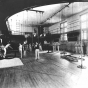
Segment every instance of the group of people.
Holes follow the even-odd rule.
[[[53,52],[57,50],[58,52],[59,50],[60,43],[58,42],[53,42],[52,44],[53,48]]]
[[[19,46],[20,58],[22,58],[24,54],[25,57],[26,55],[28,48],[29,48],[30,51],[32,51],[32,47],[34,48],[35,52],[35,60],[39,59],[39,50],[42,50],[42,47],[40,46],[41,45],[36,42],[34,45],[33,43],[33,47],[31,44],[30,43],[28,47],[28,44],[24,43],[24,44],[19,43]]]
[[[75,45],[75,50],[76,54],[82,54],[80,53],[84,54],[85,57],[86,51],[86,46],[85,42],[82,42],[82,45],[81,42],[76,42]]]
[[[23,58],[23,55],[26,56],[27,50],[33,51],[32,50],[33,47],[35,51],[35,60],[38,59],[39,59],[39,50],[42,50],[42,48],[40,44],[39,45],[37,41],[35,44],[31,45],[30,43],[28,47],[27,41],[26,43],[25,41],[22,45],[22,43],[19,43],[19,45],[18,49],[20,54],[20,58]],[[0,45],[0,56],[1,58],[5,58],[7,54],[7,50],[10,46],[11,49],[13,49],[11,46],[11,45],[9,41],[6,45],[4,45],[1,40]]]

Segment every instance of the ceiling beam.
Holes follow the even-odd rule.
[[[46,22],[48,20],[54,16],[59,12],[60,12],[67,7],[70,7],[68,6],[72,3],[68,3],[70,4],[66,5],[61,9],[57,11],[55,11],[57,12],[53,14],[48,18],[41,23],[42,24]]]

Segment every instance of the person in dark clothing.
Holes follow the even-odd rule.
[[[24,58],[27,54],[27,48],[28,50],[27,45],[28,44],[23,44],[23,48]]]
[[[39,59],[39,44],[36,42],[34,49],[35,47],[35,60],[38,59]]]
[[[3,59],[4,53],[4,46],[1,42],[0,47],[0,57],[2,57]]]
[[[85,57],[86,53],[86,45],[84,41],[83,43],[83,54]]]

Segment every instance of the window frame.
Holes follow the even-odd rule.
[[[87,27],[88,20],[88,16],[87,18],[88,14],[88,13],[86,13],[81,15],[80,16],[80,21],[81,33],[82,31],[81,36],[82,41],[83,40],[87,40],[87,33],[88,25]],[[82,18],[83,20],[82,16],[86,17],[85,18],[83,21]],[[83,22],[85,24],[83,25]],[[86,27],[82,27],[84,26],[85,26]]]
[[[61,40],[63,41],[67,41],[69,39],[64,37],[67,37],[67,33],[66,35],[67,29],[67,21],[64,22],[63,21],[60,25],[60,33],[62,33],[61,36]],[[63,25],[63,26],[62,27],[62,25]]]

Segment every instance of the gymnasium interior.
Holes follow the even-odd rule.
[[[1,47],[0,49],[0,88],[88,88],[88,36],[88,6],[88,2],[80,1],[58,0],[6,0],[0,0],[0,43],[4,46],[6,46],[9,42],[11,47],[8,47],[7,49],[5,58],[2,57]],[[34,46],[37,41],[39,45],[39,59],[35,61],[35,48]],[[26,49],[22,51],[22,58],[20,57],[21,55],[19,51],[19,43],[20,43],[27,48]]]

